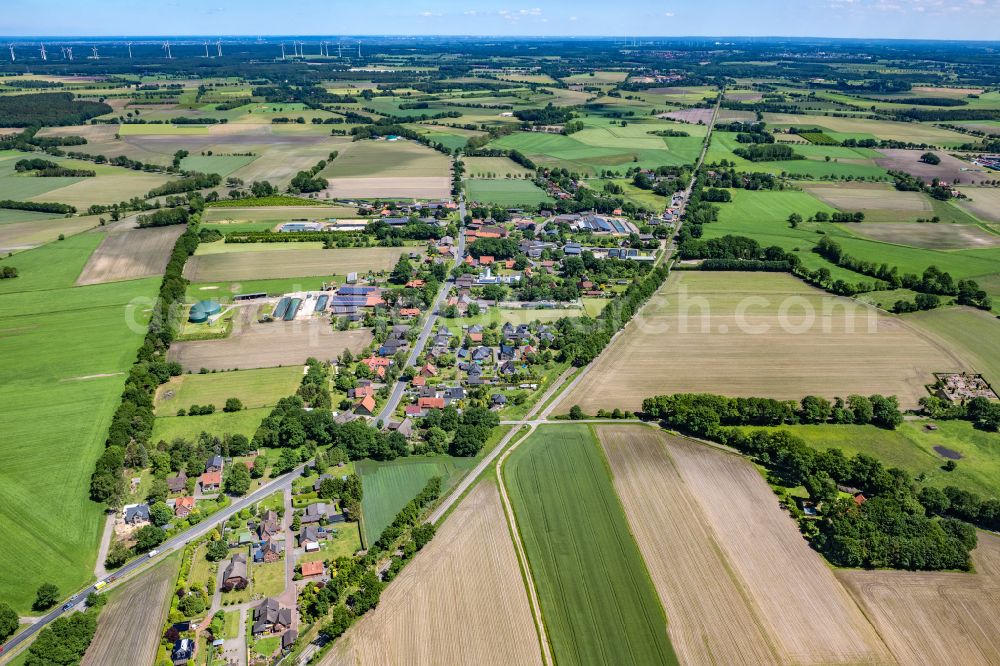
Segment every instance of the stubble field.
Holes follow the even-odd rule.
[[[877,629],[900,664],[953,664],[965,666],[985,666],[1000,663],[1000,537],[984,532],[978,532],[979,545],[973,552],[976,574],[935,572],[873,571],[838,571],[836,575],[848,589]]]
[[[163,274],[176,240],[186,230],[182,224],[169,227],[142,229],[116,229],[107,233],[98,247],[91,256],[77,280],[77,285],[84,285],[135,279]]]
[[[1000,222],[1000,188],[963,188],[962,191],[970,200],[960,202],[961,207],[983,220],[990,222]]]
[[[397,247],[374,247],[366,248],[304,250],[219,253],[191,257],[186,264],[184,274],[191,282],[213,282],[337,275],[345,275],[350,272],[385,271],[393,267],[405,249]]]
[[[722,557],[728,561],[733,576],[759,610],[759,617],[775,643],[780,663],[813,664],[890,664],[894,660],[871,625],[819,555],[808,547],[793,520],[778,508],[778,500],[756,469],[744,459],[683,438],[665,436],[668,452],[685,486],[692,494],[714,536]]]
[[[541,665],[538,637],[497,489],[492,482],[480,482],[445,521],[431,542],[418,554],[382,596],[377,608],[361,618],[320,663],[325,666],[363,664],[534,664]]]
[[[938,346],[897,317],[873,311],[860,303],[824,294],[785,274],[747,273],[674,272],[657,294],[605,351],[556,409],[564,413],[577,403],[588,414],[603,408],[639,409],[645,396],[682,392],[709,392],[729,395],[796,399],[812,394],[830,398],[854,393],[898,395],[903,408],[913,407],[926,392],[924,385],[933,381],[933,372],[966,367],[960,356]]]
[[[357,329],[345,331],[335,331],[329,321],[318,319],[284,322],[257,323],[253,307],[244,307],[234,321],[234,329],[228,339],[176,342],[172,345],[168,355],[169,359],[180,363],[185,371],[198,372],[202,367],[211,370],[222,370],[263,368],[284,365],[303,364],[310,356],[322,360],[333,360],[347,348],[356,355],[373,339],[371,329]]]
[[[180,564],[180,557],[174,556],[156,565],[147,573],[111,593],[111,600],[101,613],[93,640],[81,661],[81,666],[104,666],[110,664],[153,664],[159,647],[159,632],[166,618],[170,597]]]

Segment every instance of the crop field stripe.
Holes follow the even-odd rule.
[[[538,588],[545,622],[557,661],[564,663],[678,663],[666,633],[666,618],[611,482],[608,467],[591,430],[582,426],[543,426],[510,457],[504,471],[533,576]]]

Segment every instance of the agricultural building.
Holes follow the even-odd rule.
[[[326,308],[328,303],[329,297],[326,295],[322,295],[318,297],[314,312],[323,312]]]
[[[295,318],[302,303],[302,299],[298,298],[292,298],[289,303],[287,308],[283,316],[283,321],[291,321]]]
[[[280,230],[282,232],[296,232],[321,231],[324,229],[324,225],[317,222],[290,222],[281,225]]]
[[[189,315],[189,321],[193,323],[204,323],[212,316],[217,314],[221,311],[221,307],[218,301],[212,300],[204,300],[195,304],[191,309]]]
[[[283,297],[278,303],[272,313],[272,317],[275,319],[282,319],[287,311],[288,307],[291,302],[291,299],[287,297]]]

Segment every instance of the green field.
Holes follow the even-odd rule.
[[[169,442],[177,438],[195,440],[201,432],[208,432],[214,435],[233,434],[242,434],[248,437],[252,437],[260,423],[270,412],[270,408],[259,408],[230,413],[218,411],[210,415],[190,416],[163,416],[155,419],[151,440],[154,442],[165,441]],[[216,404],[217,410],[221,410],[221,406]]]
[[[960,307],[944,308],[907,315],[904,319],[934,337],[967,360],[974,370],[982,374],[996,390],[1000,390],[1000,347],[997,343],[1000,338],[1000,320],[986,312]]]
[[[202,405],[213,404],[220,411],[229,397],[239,398],[247,409],[274,405],[279,399],[295,393],[303,374],[300,366],[289,366],[227,372],[183,375],[172,379],[158,389],[155,409],[157,416],[174,416],[179,408],[187,409],[193,404]]]
[[[0,451],[7,462],[0,471],[0,519],[7,527],[0,551],[0,561],[19,564],[0,568],[0,595],[22,613],[27,613],[37,585],[50,580],[65,594],[91,580],[103,518],[102,508],[88,500],[90,474],[103,446],[112,414],[117,407],[126,374],[144,335],[147,314],[143,308],[130,309],[127,304],[134,298],[152,299],[159,287],[159,278],[73,288],[72,284],[101,235],[84,234],[19,254],[11,263],[19,268],[20,277],[0,283],[0,359],[0,419],[5,425]]]
[[[997,482],[1000,477],[1000,434],[976,430],[971,423],[964,421],[933,421],[938,429],[934,431],[925,429],[926,421],[906,421],[895,431],[881,429],[873,426],[835,425],[798,425],[780,427],[804,439],[812,448],[823,449],[831,447],[841,448],[847,456],[862,453],[875,457],[890,467],[899,467],[927,485],[939,487],[951,485],[988,497],[1000,497],[1000,487]],[[934,446],[941,446],[961,454],[954,471],[946,472],[941,467],[948,460],[934,450]]]
[[[616,494],[606,462],[590,427],[579,425],[550,425],[541,427],[511,455],[504,472],[533,577],[536,583],[546,627],[558,664],[677,664],[666,630],[666,618]]]
[[[515,179],[474,179],[465,181],[465,187],[468,200],[476,202],[493,204],[506,207],[523,205],[532,206],[553,201],[550,196],[531,181]]]
[[[475,458],[453,458],[448,455],[404,457],[391,462],[361,461],[356,464],[357,473],[361,476],[363,488],[362,511],[363,515],[362,530],[365,544],[370,544],[377,540],[383,529],[389,525],[398,513],[424,486],[429,479],[435,476],[443,476],[445,488],[476,463]]]

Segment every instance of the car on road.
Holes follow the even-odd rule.
[[[62,610],[65,611],[69,610],[74,606],[74,602],[72,600],[63,605]]]
[[[147,558],[152,558],[158,554],[159,550],[154,549],[154,550],[149,551]]]
[[[108,585],[108,580],[102,580],[95,584],[94,587],[96,591],[99,591]]]

